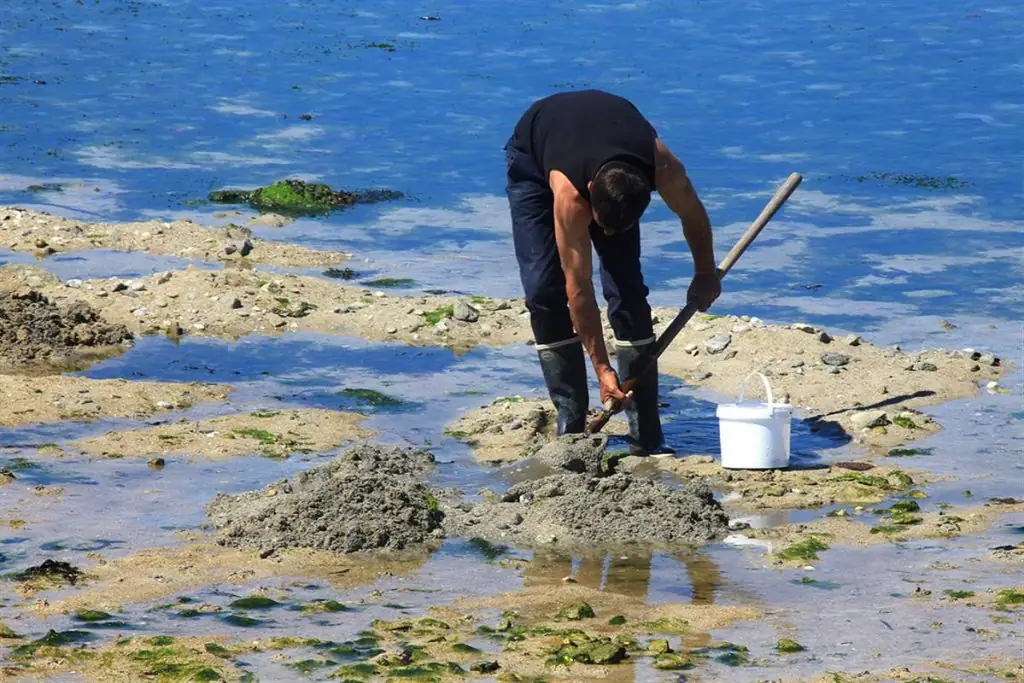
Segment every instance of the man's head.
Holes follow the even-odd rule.
[[[623,162],[613,161],[605,164],[598,170],[589,186],[591,205],[594,219],[606,234],[614,234],[634,227],[650,203],[652,188],[646,176],[636,167]]]

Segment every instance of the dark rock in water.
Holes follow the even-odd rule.
[[[821,354],[821,361],[826,365],[834,367],[841,367],[847,365],[850,361],[850,357],[839,353],[829,352]]]
[[[83,574],[79,569],[67,562],[48,559],[41,564],[27,569],[15,575],[15,580],[22,581],[28,581],[36,579],[42,579],[62,583],[76,584]]]
[[[874,468],[874,465],[869,463],[852,461],[843,461],[834,463],[833,467],[855,471],[866,471]]]
[[[232,189],[210,192],[209,199],[214,202],[234,204],[245,203],[262,212],[272,212],[288,216],[321,215],[359,203],[370,203],[398,199],[404,196],[400,192],[382,189],[353,192],[335,190],[326,184],[312,183],[290,179],[277,182],[269,186],[251,191]]]
[[[325,465],[313,468],[272,484],[264,489],[235,495],[219,494],[208,506],[207,513],[214,527],[220,531],[222,545],[256,550],[269,554],[286,548],[308,548],[343,553],[380,549],[398,550],[426,543],[436,538],[443,517],[437,499],[422,482],[435,460],[428,451],[363,444],[351,448]]]

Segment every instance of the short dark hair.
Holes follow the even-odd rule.
[[[615,232],[628,228],[638,221],[650,203],[652,188],[646,176],[636,167],[624,162],[612,161],[599,168],[592,181],[590,191],[591,205],[600,225],[605,229]]]

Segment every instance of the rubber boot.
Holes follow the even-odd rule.
[[[585,359],[581,341],[574,342],[552,348],[537,349],[544,379],[551,399],[557,411],[556,426],[556,436],[574,433],[582,433],[585,428],[589,405],[589,400]]]
[[[663,457],[674,455],[675,451],[665,443],[659,413],[657,360],[653,366],[648,369],[634,388],[632,401],[625,411],[629,424],[631,443],[631,451],[632,455]],[[653,344],[647,344],[643,346],[617,346],[617,370],[621,383],[631,376],[632,370],[637,361],[650,350]]]

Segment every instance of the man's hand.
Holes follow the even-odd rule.
[[[717,274],[696,274],[691,283],[688,290],[688,303],[693,303],[699,311],[703,312],[707,310],[711,305],[721,294],[721,287],[720,280]]]
[[[632,397],[632,392],[626,393],[622,392],[617,374],[608,364],[597,369],[597,373],[600,387],[600,399],[602,406],[606,404],[609,399],[615,399],[625,405]]]

